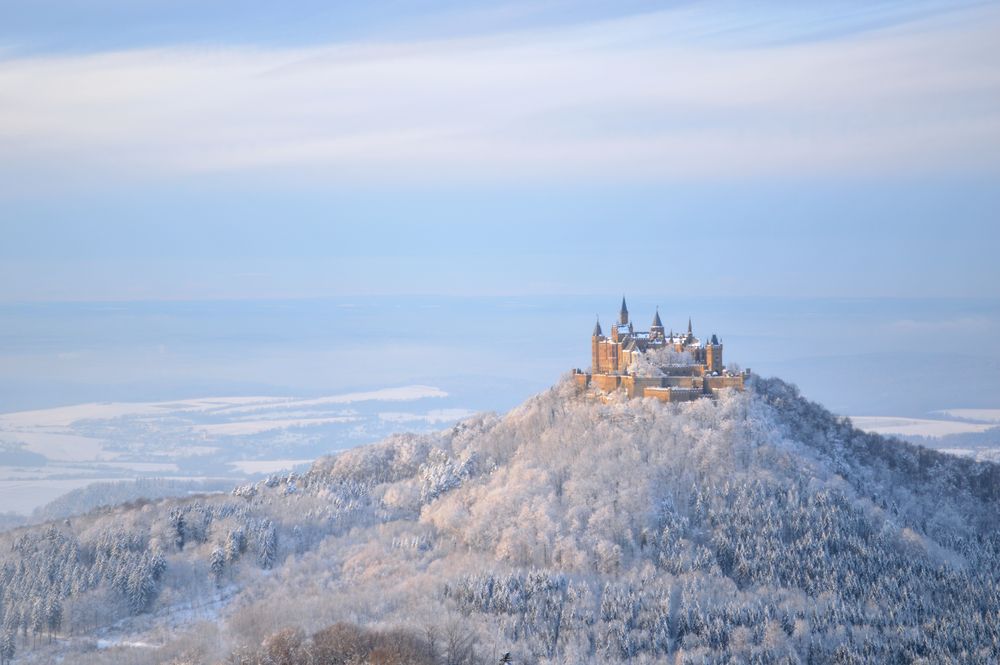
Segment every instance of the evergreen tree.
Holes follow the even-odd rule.
[[[61,629],[63,618],[63,610],[61,602],[58,595],[53,593],[49,597],[46,606],[46,624],[51,638]]]
[[[268,569],[272,567],[277,553],[277,535],[274,527],[270,520],[264,520],[259,527],[257,535],[258,544],[257,551],[257,561],[261,568]]]
[[[217,586],[221,586],[226,566],[226,555],[223,548],[217,547],[211,552],[210,563],[210,568]]]
[[[175,546],[179,550],[183,550],[185,543],[185,516],[183,508],[175,508],[170,513],[168,519],[169,524],[174,537]]]
[[[33,643],[37,643],[37,639],[46,626],[46,618],[44,602],[41,598],[36,598],[32,605],[30,616],[30,626],[33,636]]]
[[[231,530],[228,535],[225,546],[225,552],[227,560],[231,563],[236,561],[246,551],[246,537],[245,532],[242,527],[238,527]]]
[[[16,653],[16,638],[15,633],[9,631],[5,631],[0,639],[0,665],[7,665],[12,662]]]

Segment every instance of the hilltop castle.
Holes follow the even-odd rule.
[[[666,333],[657,309],[648,332],[635,331],[629,319],[629,313],[623,296],[618,322],[611,326],[610,337],[604,335],[599,320],[595,325],[591,338],[591,371],[573,370],[574,378],[580,386],[593,385],[607,393],[623,388],[629,397],[653,397],[667,402],[687,401],[716,394],[719,389],[730,388],[743,389],[745,376],[750,372],[729,372],[723,366],[723,344],[714,334],[704,343],[694,336],[690,318],[685,334]]]

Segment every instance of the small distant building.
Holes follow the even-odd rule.
[[[743,390],[745,378],[750,372],[730,372],[723,366],[723,344],[715,333],[704,343],[693,335],[690,317],[686,333],[666,332],[657,309],[648,332],[636,331],[631,323],[626,303],[623,297],[617,323],[610,326],[610,336],[606,336],[598,319],[591,336],[591,367],[589,373],[578,369],[573,372],[575,381],[582,386],[594,386],[606,392],[623,389],[629,397],[653,397],[667,402],[686,401],[713,396],[720,390],[727,388]]]

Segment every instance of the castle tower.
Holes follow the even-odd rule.
[[[624,295],[623,297],[620,312],[620,317],[619,322],[621,325],[625,325],[629,323],[629,315],[626,304]]]
[[[721,342],[714,333],[705,348],[706,354],[705,364],[709,372],[723,372],[723,348]]]
[[[598,316],[592,335],[592,360],[591,371],[594,373],[598,373],[607,370],[601,367],[600,356],[600,343],[604,338]]]
[[[650,338],[657,339],[663,339],[665,334],[664,327],[658,313],[658,308],[657,308],[653,321],[650,328]]]

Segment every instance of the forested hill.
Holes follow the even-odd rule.
[[[858,431],[777,380],[755,379],[747,392],[672,406],[649,400],[603,399],[564,382],[502,417],[482,414],[436,435],[404,435],[318,461],[308,473],[240,488],[228,495],[134,505],[6,534],[0,544],[0,586],[4,632],[0,646],[13,644],[18,662],[45,662],[70,653],[74,663],[233,663],[286,665],[321,662],[497,663],[508,652],[514,663],[651,662],[709,663],[996,662],[1000,649],[1000,467],[947,456]]]

